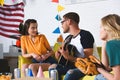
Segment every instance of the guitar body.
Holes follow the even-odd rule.
[[[73,54],[77,51],[76,47],[70,44],[65,44],[64,46],[67,48],[63,50],[69,49],[68,50],[69,54],[70,55],[74,56],[76,54]],[[62,66],[69,65],[67,64],[71,62],[66,59],[61,55],[58,61],[58,64],[64,65]]]
[[[68,60],[63,57],[64,56],[60,56],[59,61],[58,59],[58,64],[65,65],[67,65]]]

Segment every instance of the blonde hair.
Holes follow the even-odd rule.
[[[110,34],[107,34],[111,36],[111,39],[120,39],[120,16],[116,14],[110,14],[106,16],[101,19],[102,26],[103,26],[105,30]]]

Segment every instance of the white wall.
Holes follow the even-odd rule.
[[[57,10],[57,3],[53,3],[49,0],[26,0],[25,11],[25,20],[29,18],[33,18],[37,20],[38,22],[39,28],[38,28],[41,33],[45,34],[48,39],[50,44],[53,45],[57,38],[59,34],[55,34],[51,33],[59,26],[59,27],[61,26],[60,22],[58,22],[55,18],[56,15],[59,14],[60,14],[62,18],[63,13],[64,14],[71,11],[77,12],[80,16],[80,28],[88,30],[92,33],[95,39],[97,46],[101,46],[102,42],[99,38],[99,33],[100,19],[104,16],[108,14],[115,13],[120,15],[120,0],[101,0],[94,2],[85,3],[73,4],[74,5],[59,4],[66,8],[64,10],[58,13]],[[6,52],[10,51],[9,50],[9,46],[16,43],[14,39],[11,39],[0,36],[0,43],[3,43],[3,47],[4,47],[3,51]],[[5,0],[6,2],[11,4],[10,0]],[[64,36],[65,37],[66,35],[62,33]],[[62,28],[59,29],[62,31]]]

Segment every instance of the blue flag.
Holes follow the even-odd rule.
[[[60,30],[58,26],[53,32],[53,33],[57,33],[60,34]]]

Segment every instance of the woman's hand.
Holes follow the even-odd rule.
[[[43,55],[41,55],[41,57],[43,61],[47,59],[48,57],[52,55],[51,51],[47,51],[47,53]]]
[[[47,59],[49,56],[49,54],[43,54],[45,55],[41,55],[41,57],[43,61]]]
[[[41,61],[42,59],[42,57],[41,56],[34,53],[32,53],[31,56],[38,61]]]

